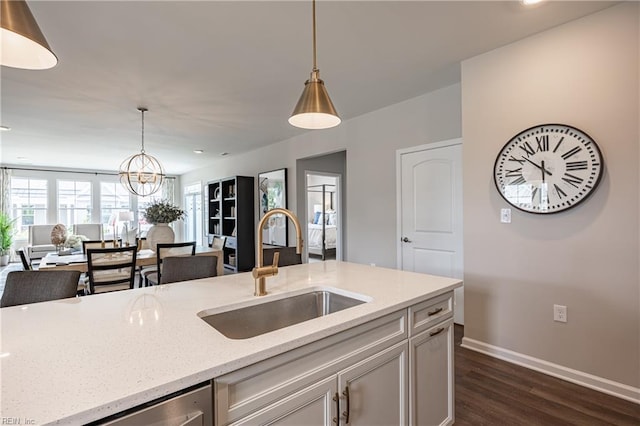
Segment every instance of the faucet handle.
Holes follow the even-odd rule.
[[[274,253],[272,267],[277,271],[279,261],[280,253],[281,252],[277,251]]]

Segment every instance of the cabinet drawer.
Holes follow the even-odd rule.
[[[380,318],[329,337],[214,379],[214,388],[216,404],[215,414],[217,425],[226,425],[318,381],[407,338],[406,317],[406,309]]]
[[[452,291],[413,306],[409,308],[409,333],[413,336],[452,316],[453,314],[453,293]]]

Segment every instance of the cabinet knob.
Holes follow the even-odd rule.
[[[409,238],[405,237],[403,237],[401,241],[407,243],[408,243],[412,242]]]

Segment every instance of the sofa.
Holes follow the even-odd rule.
[[[42,258],[49,252],[55,251],[56,247],[51,242],[51,233],[55,225],[29,225],[28,234],[28,243],[27,250],[29,257],[33,260]]]
[[[27,251],[31,259],[42,259],[47,253],[56,251],[56,247],[51,242],[51,233],[55,225],[30,225],[28,232],[28,242]],[[99,240],[103,239],[103,224],[77,224],[72,227],[71,233],[68,229],[68,233],[85,236],[88,240]]]

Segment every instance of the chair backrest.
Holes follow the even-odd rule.
[[[227,237],[225,236],[213,236],[212,243],[211,241],[210,247],[216,249],[222,250],[225,246]]]
[[[196,241],[191,242],[173,243],[158,243],[156,251],[157,257],[157,273],[158,283],[161,282],[162,267],[163,259],[170,256],[195,256]]]
[[[26,250],[24,248],[18,250],[19,255],[23,266],[23,270],[28,271],[33,270],[32,263],[31,265],[31,260]]]
[[[278,266],[281,267],[298,264],[302,264],[302,258],[301,254],[296,254],[296,247],[276,247],[270,248],[263,249],[263,257],[264,265],[271,265],[273,261],[273,257],[275,252],[280,252]]]
[[[150,248],[147,242],[147,238],[145,237],[136,237],[135,241],[137,246],[139,250],[148,249]]]
[[[129,289],[134,288],[137,252],[135,246],[130,247],[87,249],[88,273],[89,279],[90,293],[93,294],[99,291],[111,291]]]
[[[54,225],[29,225],[28,230],[28,239],[29,245],[47,245],[51,244],[51,233]]]
[[[7,274],[6,281],[3,294],[0,300],[0,307],[5,307],[68,298],[76,296],[79,278],[81,273],[78,271],[14,271]]]
[[[81,235],[85,236],[89,240],[102,240],[103,236],[103,224],[74,224],[72,228],[73,235]]]
[[[163,261],[163,269],[160,278],[160,284],[164,284],[198,279],[217,276],[217,256],[208,255],[206,256],[173,256],[165,257]]]
[[[87,249],[113,248],[122,246],[121,241],[119,239],[114,242],[113,240],[105,240],[107,241],[99,240],[82,240],[82,252],[87,254]]]

